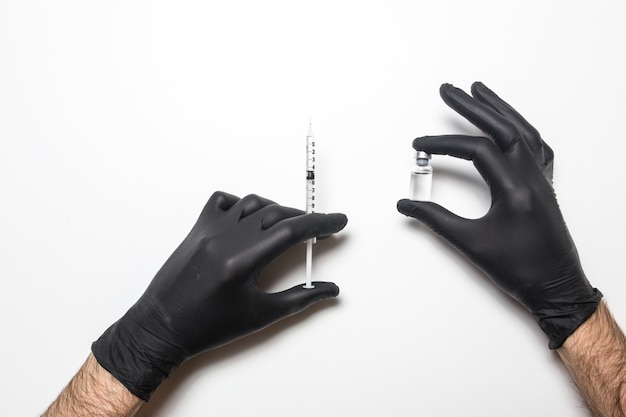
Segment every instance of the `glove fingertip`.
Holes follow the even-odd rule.
[[[479,95],[484,92],[490,93],[494,94],[493,93],[483,82],[479,81],[475,81],[471,86],[470,90],[473,96],[478,95]]]
[[[399,212],[407,216],[414,218],[423,223],[438,234],[446,235],[448,230],[461,227],[465,224],[463,219],[436,203],[428,201],[418,201],[403,199],[398,201],[397,208]]]
[[[450,94],[457,88],[452,85],[453,84],[447,83],[445,83],[441,85],[439,90],[440,96],[446,104],[449,104],[450,98]]]
[[[307,288],[301,284],[279,293],[270,294],[277,306],[281,306],[278,310],[281,317],[289,316],[302,311],[308,307],[314,304],[324,300],[337,297],[339,294],[339,287],[335,284],[331,282],[326,282],[316,281],[312,283],[312,288]]]
[[[226,192],[222,191],[217,191],[212,194],[207,203],[205,207],[216,207],[222,211],[226,211],[229,209],[241,199],[236,196]]]
[[[397,202],[397,210],[402,214],[412,217],[416,217],[415,213],[420,209],[418,207],[421,202],[416,201],[408,199],[402,199]]]
[[[455,88],[453,84],[449,83],[442,83],[439,90],[440,91],[440,95],[442,95],[442,96],[448,93],[450,90]]]
[[[348,219],[346,215],[342,213],[330,213],[332,214],[328,214],[330,221],[331,219],[332,227],[335,233],[341,231],[347,225]]]
[[[339,287],[335,284],[331,282],[314,281],[312,284],[313,288],[306,288],[303,286],[304,291],[302,295],[305,300],[307,305],[330,298],[334,298],[338,296],[340,292]]]

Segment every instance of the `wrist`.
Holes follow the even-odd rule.
[[[127,389],[143,401],[147,401],[163,380],[169,376],[183,361],[185,356],[179,352],[177,348],[148,331],[144,327],[135,325],[129,313],[108,328],[92,345],[92,352],[101,367],[105,369],[113,376]]]
[[[544,302],[544,306],[534,313],[535,319],[540,327],[548,337],[550,349],[559,349],[567,339],[583,324],[595,313],[602,299],[603,295],[599,290],[588,285],[584,288],[578,288],[574,296],[570,294],[569,299],[561,294],[557,297],[551,297],[557,301]]]
[[[93,380],[97,381],[99,383],[94,384],[94,391],[100,391],[100,397],[103,399],[117,398],[118,406],[121,406],[125,409],[129,409],[137,407],[142,403],[141,399],[133,394],[125,387],[111,374],[99,364],[93,354],[90,354],[85,363],[86,374],[91,376]]]
[[[568,369],[594,415],[625,415],[626,411],[626,338],[604,303],[602,301],[590,318],[579,326],[557,351],[563,362]]]
[[[563,357],[573,356],[583,354],[593,350],[602,349],[602,345],[614,346],[620,353],[626,346],[622,332],[612,316],[605,303],[601,300],[595,312],[571,334],[557,351]]]
[[[90,354],[80,370],[42,417],[53,417],[69,415],[80,417],[94,415],[116,417],[126,417],[134,415],[143,403],[140,398],[134,395],[112,375],[99,365],[94,356]]]

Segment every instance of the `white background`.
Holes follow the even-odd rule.
[[[285,205],[304,207],[304,137],[311,116],[317,139],[318,209],[347,213],[350,223],[335,239],[318,243],[315,249],[314,278],[338,283],[340,297],[240,341],[190,360],[164,383],[140,416],[329,416],[587,415],[566,371],[529,314],[489,283],[482,274],[423,226],[395,212],[396,201],[407,195],[412,138],[427,134],[479,132],[441,102],[437,88],[446,81],[468,90],[473,80],[481,80],[516,107],[539,131],[556,152],[555,183],[560,203],[590,281],[602,291],[618,321],[626,324],[625,283],[623,275],[624,127],[626,5],[621,1],[285,1],[57,1],[1,0],[0,7],[0,273],[2,284],[0,356],[3,360],[0,415],[33,416],[45,410],[83,362],[93,341],[133,303],[191,227],[208,197],[218,189],[241,196],[254,192]],[[486,188],[470,163],[435,156],[434,200],[467,217],[481,217],[490,205]],[[285,288],[304,280],[304,246],[289,251],[264,271],[262,283],[269,290]]]

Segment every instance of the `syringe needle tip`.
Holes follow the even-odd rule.
[[[312,124],[311,120],[310,120],[308,128],[307,136],[312,137],[313,135]]]

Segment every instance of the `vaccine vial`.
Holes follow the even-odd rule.
[[[422,151],[415,151],[415,163],[411,171],[410,190],[409,199],[419,201],[430,201],[431,199],[432,182],[433,170],[430,164],[431,155]]]

